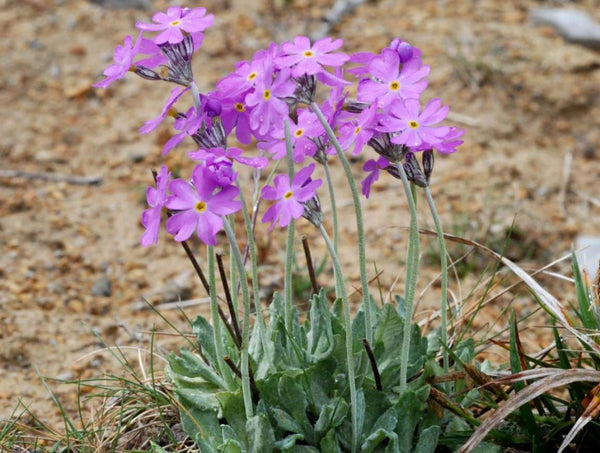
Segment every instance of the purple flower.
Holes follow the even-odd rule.
[[[101,81],[94,84],[93,87],[106,88],[115,81],[123,78],[128,71],[132,68],[134,59],[138,53],[141,40],[141,32],[135,42],[134,44],[131,36],[127,36],[124,38],[123,45],[117,45],[114,50],[113,55],[114,63],[108,66],[103,73],[106,77]]]
[[[180,114],[174,123],[174,128],[180,132],[171,137],[165,144],[163,148],[162,155],[165,155],[176,146],[183,141],[184,138],[189,135],[191,136],[199,130],[202,124],[206,119],[206,115],[202,111],[199,115],[194,107],[190,107],[184,116],[184,114]]]
[[[207,10],[201,7],[192,9],[177,7],[169,7],[166,13],[160,12],[155,13],[152,19],[154,23],[146,23],[140,22],[136,23],[136,27],[143,31],[163,31],[153,38],[154,43],[159,44],[169,43],[170,44],[176,44],[184,40],[184,32],[193,35],[197,35],[213,24],[214,15],[210,14],[205,16]]]
[[[182,179],[176,179],[170,182],[169,189],[172,194],[167,200],[165,205],[169,209],[177,212],[166,221],[166,230],[179,242],[189,239],[195,231],[203,242],[209,245],[216,245],[217,241],[216,236],[223,226],[223,215],[229,215],[241,209],[241,202],[233,199],[239,194],[239,189],[232,185],[220,188],[209,168],[199,165],[194,168],[192,176],[192,184]]]
[[[346,123],[340,127],[339,134],[340,135],[339,139],[341,147],[347,150],[354,144],[353,154],[358,155],[364,146],[372,137],[374,133],[373,127],[377,124],[376,117],[378,106],[377,102],[374,102],[371,106],[362,111],[357,119]]]
[[[140,134],[146,134],[154,130],[164,119],[171,110],[173,106],[185,92],[189,90],[189,88],[183,88],[175,87],[171,92],[170,96],[164,105],[162,109],[161,114],[157,117],[153,119],[146,122],[139,130]]]
[[[227,134],[231,133],[235,127],[236,139],[243,144],[249,144],[252,140],[252,133],[250,127],[250,110],[246,104],[244,99],[245,95],[241,95],[236,97],[220,97],[221,93],[216,91],[214,95],[219,98],[222,107],[222,111],[220,116],[224,129]]]
[[[438,152],[447,154],[455,152],[457,147],[461,145],[464,141],[458,139],[464,135],[465,131],[464,129],[460,129],[457,127],[450,127],[448,132],[442,139],[441,143],[435,145],[435,148]]]
[[[293,158],[295,163],[302,163],[307,156],[311,158],[315,154],[317,147],[314,140],[324,134],[324,130],[316,115],[312,112],[306,109],[300,109],[298,112],[298,123],[290,122],[290,133],[293,146]],[[278,160],[286,157],[286,147],[285,136],[283,128],[280,128],[271,134],[277,139],[273,142],[267,142],[267,144],[259,144],[259,147],[268,149],[271,154],[273,159]]]
[[[275,204],[268,208],[262,219],[263,223],[271,223],[268,231],[272,230],[276,222],[279,222],[279,226],[284,227],[288,225],[292,219],[297,219],[303,216],[304,210],[304,203],[312,199],[315,195],[322,182],[321,180],[309,181],[315,166],[314,162],[308,166],[300,170],[294,177],[291,184],[287,175],[279,175],[274,178],[274,186],[265,186],[262,190],[261,195],[264,200],[278,200]]]
[[[416,99],[398,100],[394,101],[389,110],[388,114],[381,117],[380,121],[381,125],[377,129],[382,132],[387,132],[394,133],[391,142],[397,144],[405,145],[412,148],[421,149],[431,148],[439,144],[449,131],[449,127],[437,126],[433,126],[445,118],[449,110],[448,106],[442,106],[440,98],[436,98],[429,101],[420,114],[420,102]]]
[[[189,152],[188,154],[192,159],[205,161],[212,158],[219,157],[223,157],[232,161],[236,161],[244,165],[245,165],[260,169],[265,168],[268,164],[268,160],[264,157],[247,157],[243,156],[243,150],[233,147],[228,147],[227,149],[221,148],[199,149],[197,151]]]
[[[367,160],[363,166],[364,171],[368,172],[368,174],[361,182],[362,189],[361,191],[363,195],[369,199],[371,186],[379,179],[380,170],[387,168],[390,164],[388,160],[383,157],[379,157],[377,161],[373,159]]]
[[[382,51],[381,55],[375,58],[370,62],[368,68],[372,78],[362,79],[358,86],[357,95],[359,101],[371,103],[378,99],[379,106],[384,108],[397,99],[417,99],[427,86],[427,81],[423,79],[429,74],[430,66],[421,66],[421,59],[412,59],[401,65],[399,54],[394,50],[386,48]]]
[[[289,70],[284,69],[273,79],[270,74],[265,75],[261,80],[257,82],[255,91],[248,94],[245,99],[247,105],[253,108],[250,117],[250,125],[253,131],[261,137],[266,136],[272,126],[281,124],[282,118],[287,117],[289,113],[289,108],[285,101],[279,98],[285,98],[292,95],[295,89],[295,83],[290,80],[290,75]]]
[[[344,42],[340,39],[333,40],[328,37],[323,38],[317,41],[311,46],[310,39],[304,36],[297,36],[292,43],[289,42],[282,44],[281,49],[283,55],[275,59],[275,64],[281,68],[291,68],[291,72],[292,76],[297,77],[304,75],[315,75],[325,73],[323,66],[340,67],[350,58],[345,54],[341,53],[332,54],[331,52],[341,47]]]
[[[167,186],[171,177],[171,174],[166,166],[162,166],[159,173],[156,176],[156,188],[148,187],[146,193],[146,198],[149,208],[142,213],[141,223],[146,229],[140,240],[141,245],[145,247],[158,242],[158,234],[160,227],[161,217],[161,213],[167,199]]]

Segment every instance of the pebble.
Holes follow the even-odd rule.
[[[91,289],[91,294],[97,296],[110,297],[112,293],[112,283],[104,273],[93,285]]]

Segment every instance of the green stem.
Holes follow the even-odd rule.
[[[443,368],[446,375],[449,371],[449,358],[447,350],[448,340],[447,332],[448,328],[448,304],[447,300],[448,280],[448,275],[447,252],[440,220],[430,189],[427,185],[425,192],[427,200],[434,222],[440,249],[441,261],[441,329],[440,342],[442,343],[443,359]]]
[[[253,416],[252,396],[251,392],[249,372],[249,355],[250,325],[250,301],[247,280],[242,256],[233,230],[226,218],[224,218],[224,228],[229,241],[240,279],[243,305],[243,324],[242,329],[241,362],[242,392],[247,420]]]
[[[416,205],[408,178],[401,163],[397,163],[397,168],[400,175],[405,193],[409,206],[410,216],[409,237],[407,255],[405,293],[405,314],[403,340],[401,356],[400,383],[400,393],[403,393],[407,387],[407,380],[408,366],[411,343],[411,333],[414,299],[418,274],[420,248],[419,245],[419,236]]]
[[[330,195],[331,210],[332,214],[333,232],[333,242],[334,248],[337,254],[338,248],[338,220],[336,204],[335,197],[335,193],[330,168],[326,160],[323,166],[324,166],[329,195]]]
[[[340,263],[337,254],[331,241],[323,225],[319,225],[319,229],[328,248],[331,256],[335,271],[335,277],[338,281],[336,286],[339,286],[341,292],[340,296],[343,304],[343,314],[345,329],[345,343],[347,355],[348,376],[351,405],[352,427],[352,452],[355,452],[358,445],[358,423],[357,400],[357,395],[355,377],[354,360],[352,348],[352,329],[349,300],[345,289],[344,280]]]
[[[292,335],[291,309],[293,301],[293,284],[292,279],[293,275],[293,253],[295,230],[295,222],[292,218],[287,228],[287,237],[285,255],[284,280],[284,314],[286,330]],[[294,173],[293,148],[289,123],[289,118],[284,119],[284,129],[286,144],[286,151],[288,166],[288,175],[290,184],[292,184]]]
[[[223,377],[229,390],[234,389],[234,382],[229,367],[227,367],[224,361],[224,347],[222,342],[221,327],[221,321],[219,315],[218,299],[216,289],[216,275],[214,251],[213,246],[207,246],[207,255],[209,279],[209,291],[214,340],[216,356],[217,356],[217,366],[220,373]]]
[[[240,191],[240,200],[242,203],[242,210],[246,231],[252,276],[252,285],[253,299],[261,333],[261,339],[266,327],[264,319],[262,315],[262,309],[260,303],[260,291],[258,277],[258,265],[256,253],[256,245],[254,237],[253,224],[250,217],[239,179],[236,179],[236,183]]]
[[[360,270],[361,287],[363,299],[362,305],[365,315],[365,337],[369,343],[372,343],[372,319],[369,295],[368,280],[366,266],[365,237],[364,230],[364,225],[360,197],[354,179],[350,165],[334,133],[319,107],[314,101],[310,106],[319,119],[337,153],[345,173],[352,195],[354,206],[357,226],[358,246],[358,258]]]

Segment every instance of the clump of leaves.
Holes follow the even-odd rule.
[[[325,291],[313,296],[307,319],[302,322],[294,308],[291,329],[286,329],[283,300],[277,293],[269,309],[269,320],[263,332],[256,322],[249,349],[251,360],[253,401],[256,411],[252,417],[246,417],[242,395],[241,382],[237,377],[231,384],[217,373],[213,327],[202,317],[196,318],[193,323],[200,348],[196,353],[184,348],[179,355],[171,355],[167,371],[179,398],[184,429],[205,452],[282,451],[347,451],[434,452],[441,431],[440,419],[427,403],[431,388],[423,371],[426,361],[434,361],[435,349],[428,351],[428,343],[417,326],[413,326],[408,375],[412,377],[408,390],[399,395],[398,381],[404,320],[395,305],[385,304],[380,308],[373,306],[375,315],[373,344],[369,345],[356,333],[352,339],[353,353],[356,359],[356,383],[358,391],[359,445],[351,445],[350,397],[348,384],[342,306],[338,299],[330,309]],[[229,366],[238,374],[239,351],[224,328],[221,334],[226,345]],[[364,315],[361,310],[353,320],[352,332],[364,332]]]

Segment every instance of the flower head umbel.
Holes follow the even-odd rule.
[[[213,175],[210,169],[199,164],[193,171],[191,183],[181,179],[176,179],[170,182],[169,189],[172,194],[167,200],[165,206],[172,211],[176,211],[173,216],[168,219],[166,225],[166,230],[173,235],[175,240],[181,242],[189,239],[195,231],[203,242],[209,245],[216,245],[217,241],[216,236],[223,226],[223,215],[229,215],[241,209],[241,202],[233,199],[239,194],[239,189],[232,185],[220,186],[218,180]]]
[[[311,45],[310,39],[304,36],[297,36],[293,41],[282,44],[281,49],[282,55],[275,59],[275,64],[281,68],[291,68],[291,72],[292,76],[297,78],[304,75],[321,75],[320,80],[327,84],[334,85],[343,80],[338,79],[326,71],[322,66],[337,67],[341,66],[349,59],[348,55],[341,53],[330,53],[341,47],[344,42],[340,39],[333,40],[328,37],[322,38]]]
[[[264,200],[278,200],[275,204],[268,208],[262,219],[263,223],[271,223],[268,231],[272,230],[276,222],[279,222],[279,226],[284,227],[288,225],[292,219],[297,219],[303,216],[304,212],[304,203],[312,199],[315,195],[322,182],[321,180],[309,181],[316,165],[313,163],[308,166],[300,170],[293,178],[291,185],[287,175],[279,175],[275,177],[273,186],[265,186],[262,190],[261,195]]]
[[[380,55],[372,59],[368,65],[368,73],[370,77],[360,81],[357,92],[359,101],[371,103],[376,100],[383,109],[397,99],[417,99],[427,86],[425,78],[429,73],[429,66],[421,66],[420,58],[413,58],[402,64],[400,54],[395,50],[385,47]]]
[[[127,36],[125,37],[122,45],[117,45],[114,50],[113,55],[114,63],[108,66],[103,73],[105,77],[103,80],[93,85],[95,87],[106,88],[115,81],[123,78],[128,71],[133,67],[133,61],[137,54],[138,54],[141,41],[141,32],[134,43],[131,36]]]
[[[158,234],[160,227],[161,213],[167,199],[167,187],[171,177],[171,174],[166,166],[162,166],[159,173],[155,175],[156,184],[156,188],[152,187],[148,187],[146,193],[146,198],[149,208],[142,213],[141,223],[146,229],[140,240],[141,245],[145,247],[158,242]]]
[[[375,101],[371,106],[363,110],[357,118],[342,125],[339,130],[340,136],[339,140],[342,148],[347,150],[354,144],[353,154],[358,156],[365,144],[367,144],[374,134],[374,127],[377,125],[376,116],[378,105]]]
[[[444,126],[434,126],[447,116],[449,110],[448,106],[442,106],[440,98],[436,98],[429,101],[420,113],[420,102],[417,99],[397,100],[391,105],[388,114],[381,118],[381,125],[377,129],[382,132],[390,132],[395,134],[391,139],[392,143],[404,145],[421,150],[431,148],[441,143],[444,138],[449,132],[449,128]]]
[[[184,33],[192,35],[196,35],[202,32],[213,24],[214,16],[213,14],[206,15],[206,9],[201,7],[192,9],[177,7],[169,7],[166,13],[162,12],[156,12],[152,18],[154,23],[146,23],[140,22],[136,23],[136,27],[140,30],[145,31],[162,31],[152,39],[157,44],[162,44],[167,43],[172,44],[176,44],[184,40]]]
[[[281,119],[287,117],[289,113],[289,108],[286,102],[282,99],[290,96],[294,93],[295,87],[295,83],[290,80],[290,75],[289,70],[281,70],[274,79],[268,72],[261,80],[257,82],[255,90],[247,95],[245,99],[247,105],[252,108],[250,115],[250,126],[256,135],[263,137],[267,135],[273,127],[281,127]]]

